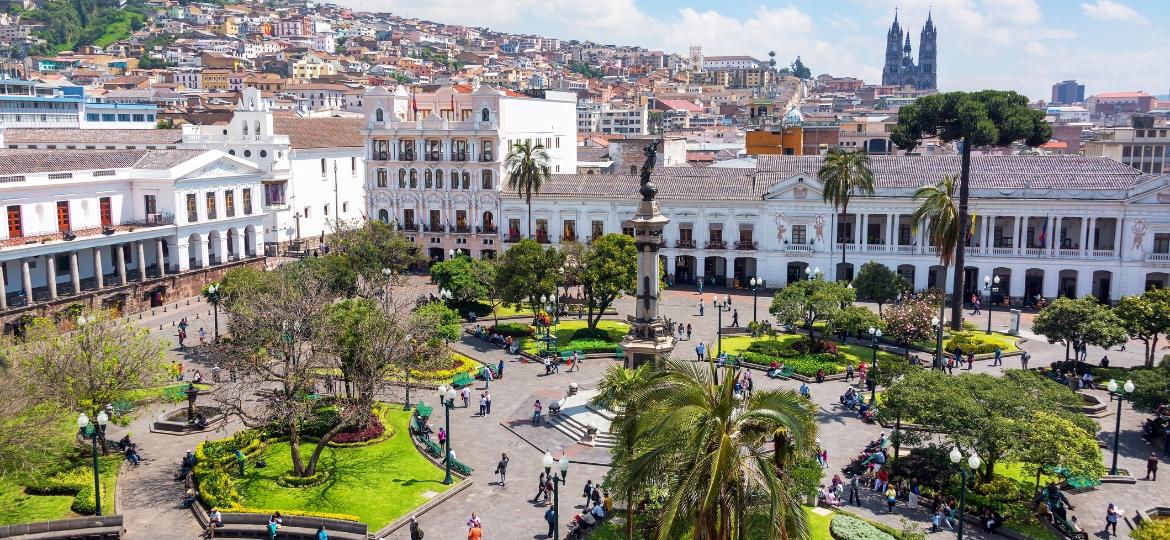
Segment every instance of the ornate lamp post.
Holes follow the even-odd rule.
[[[78,416],[77,423],[83,434],[91,439],[94,477],[95,497],[95,514],[101,517],[101,496],[100,479],[98,455],[98,438],[104,436],[105,427],[109,419],[104,411],[100,411],[96,418],[96,425],[91,422],[87,415],[83,412]]]
[[[717,333],[718,337],[717,344],[717,356],[721,355],[722,349],[722,312],[729,311],[732,309],[730,303],[726,301],[719,302],[718,298],[720,297],[716,294],[713,303],[718,315],[717,324]]]
[[[749,282],[753,292],[753,322],[757,322],[757,314],[758,292],[758,287],[763,281],[753,276]]]
[[[867,376],[867,383],[870,387],[871,391],[871,403],[876,403],[876,389],[877,385],[873,377],[876,375],[878,367],[878,360],[877,355],[880,339],[882,335],[881,330],[873,327],[869,327],[867,332],[871,335],[872,355],[871,365],[872,367],[871,373]]]
[[[999,288],[998,287],[1001,278],[998,275],[993,277],[989,276],[984,276],[984,287],[987,292],[988,304],[987,302],[988,320],[986,334],[990,335],[992,333],[991,326],[992,307],[994,304],[992,297],[993,294],[998,293]]]
[[[1111,379],[1107,384],[1107,389],[1110,396],[1110,401],[1116,400],[1118,404],[1113,445],[1113,454],[1112,463],[1110,471],[1110,475],[1117,475],[1117,470],[1118,452],[1121,414],[1122,410],[1122,404],[1135,389],[1135,385],[1132,381],[1128,380],[1120,387],[1116,381]],[[1118,391],[1123,389],[1123,393]]]
[[[942,318],[938,316],[932,317],[932,324],[934,325],[936,332],[936,349],[934,361],[934,369],[943,369],[944,364],[942,356],[943,331]]]
[[[207,296],[208,300],[213,306],[214,320],[213,341],[218,342],[219,337],[218,322],[218,305],[220,298],[220,287],[218,282],[212,282],[207,289]]]
[[[554,464],[554,459],[550,453],[546,452],[543,458],[543,465],[545,470],[546,476],[551,478],[554,484],[554,520],[553,524],[554,534],[554,540],[559,540],[559,485],[565,483],[570,463],[568,458],[562,454],[560,460],[555,461],[559,468],[560,476],[551,475],[551,469]]]
[[[954,447],[949,455],[950,461],[958,467],[962,479],[957,534],[957,539],[962,540],[963,536],[965,517],[964,518],[965,506],[965,495],[967,488],[968,470],[960,464],[963,458],[962,454],[958,448]],[[968,459],[966,464],[972,472],[977,471],[981,464],[981,460],[978,455],[972,452]]]
[[[456,395],[454,388],[448,388],[444,385],[440,385],[438,389],[438,395],[445,412],[445,422],[446,440],[444,452],[445,474],[443,484],[448,485],[453,484],[453,479],[451,473],[451,443],[452,439],[450,425],[450,411],[454,406],[454,402]]]

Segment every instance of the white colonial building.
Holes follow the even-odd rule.
[[[671,282],[741,287],[757,276],[774,289],[807,276],[806,269],[818,269],[829,278],[851,278],[859,266],[872,260],[893,268],[918,288],[951,285],[924,230],[914,231],[909,218],[917,205],[912,196],[916,189],[959,171],[959,156],[871,156],[877,188],[875,197],[855,197],[837,224],[832,207],[822,201],[822,185],[816,176],[821,156],[761,156],[755,169],[668,167],[657,170],[653,178],[660,191],[657,199],[669,221],[661,254]],[[1108,159],[1073,156],[975,156],[972,165],[970,210],[974,219],[964,271],[969,292],[982,291],[984,275],[1000,277],[999,289],[991,294],[996,303],[1018,305],[1042,297],[1095,295],[1108,303],[1151,287],[1170,285],[1170,177],[1151,176]],[[532,212],[536,238],[543,242],[585,241],[603,234],[622,231],[621,223],[633,215],[637,202],[638,177],[623,175],[554,175],[533,199]],[[504,191],[499,218],[504,230],[527,233],[528,211],[523,199]],[[516,234],[501,237],[506,244],[522,237]],[[841,266],[841,250],[845,250],[846,264]]]
[[[524,94],[482,86],[476,89],[466,86],[441,88],[432,93],[412,95],[399,86],[393,93],[379,86],[369,90],[364,99],[366,156],[369,161],[366,181],[368,214],[371,218],[394,223],[406,231],[417,232],[431,260],[441,260],[452,248],[479,255],[492,256],[498,251],[501,192],[507,192],[503,161],[513,143],[526,141],[544,146],[550,156],[553,175],[576,172],[576,95],[545,90]]]
[[[7,227],[0,231],[0,268],[4,290],[0,298],[0,318],[12,324],[14,315],[69,299],[116,309],[139,309],[163,303],[171,290],[185,285],[180,277],[195,269],[219,266],[257,256],[264,240],[260,171],[250,163],[217,151],[181,150],[25,150],[0,152],[0,197],[4,202]]]

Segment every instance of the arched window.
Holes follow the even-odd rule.
[[[409,173],[409,188],[418,188],[418,181],[417,172],[415,169],[411,169]]]
[[[384,113],[383,109],[379,108],[376,110],[375,117],[377,122],[384,122]]]
[[[482,218],[482,225],[485,232],[494,232],[495,225],[494,222],[494,217],[493,213],[489,211],[484,211]]]
[[[387,172],[385,169],[379,168],[376,173],[377,177],[377,187],[383,188],[388,187],[388,183]]]
[[[398,178],[399,188],[406,188],[406,169],[400,169],[399,171]]]
[[[467,171],[463,171],[462,176],[462,189],[466,190],[470,190],[470,173]]]
[[[432,170],[428,169],[424,171],[424,185],[426,189],[431,189],[433,186],[433,175]]]
[[[436,169],[435,172],[435,179],[436,189],[440,189],[440,190],[444,188],[444,175],[442,169]]]
[[[489,122],[490,120],[490,113],[488,109],[484,107],[481,111],[481,121],[485,122]]]
[[[236,154],[236,152],[234,149],[230,149],[228,153],[233,156],[237,155]]]
[[[492,170],[483,170],[481,175],[482,177],[482,183],[481,187],[485,190],[490,190],[494,189]]]
[[[459,189],[459,172],[455,170],[451,170],[449,178],[450,178],[450,184],[451,189],[455,190]]]
[[[388,223],[389,219],[388,212],[386,209],[381,209],[378,213],[378,219],[384,223]]]

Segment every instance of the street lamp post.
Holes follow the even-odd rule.
[[[993,277],[989,276],[984,276],[984,285],[987,292],[987,297],[988,301],[987,305],[988,319],[986,334],[990,335],[992,332],[991,327],[992,321],[991,321],[993,301],[992,295],[998,292],[998,287],[1001,278],[998,275]]]
[[[1120,388],[1117,382],[1111,379],[1107,384],[1107,389],[1109,393],[1111,401],[1117,400],[1118,404],[1113,445],[1113,454],[1112,463],[1110,471],[1110,475],[1117,475],[1117,468],[1119,441],[1121,413],[1122,411],[1122,402],[1127,399],[1135,389],[1135,385],[1131,380],[1127,380]],[[1118,391],[1123,389],[1123,393]]]
[[[218,282],[213,282],[208,286],[207,293],[208,300],[213,306],[214,320],[213,341],[218,342],[219,337],[218,322],[218,305],[220,298],[220,286]]]
[[[553,510],[554,514],[553,528],[554,532],[553,540],[559,540],[559,485],[566,482],[569,465],[569,459],[562,454],[561,458],[555,462],[558,466],[560,473],[559,477],[551,474],[552,465],[554,465],[554,459],[550,453],[546,452],[543,458],[543,465],[546,473],[546,477],[551,477],[554,484],[554,492],[553,494],[554,506]]]
[[[949,455],[951,462],[957,466],[961,475],[961,487],[957,535],[957,540],[962,540],[963,536],[965,518],[964,514],[965,510],[965,494],[967,489],[968,469],[961,466],[962,454],[958,448],[954,447]],[[978,455],[972,452],[966,463],[972,472],[977,471],[981,464],[981,460]]]
[[[456,395],[455,388],[448,388],[444,385],[440,385],[438,389],[439,398],[445,412],[445,429],[446,435],[444,460],[445,466],[445,477],[442,484],[449,485],[453,483],[453,479],[451,473],[451,443],[452,439],[450,425],[450,411],[454,406],[454,402]]]
[[[100,479],[98,455],[98,440],[99,436],[104,436],[104,429],[109,419],[105,411],[100,411],[96,418],[96,425],[92,423],[86,414],[82,411],[77,420],[77,424],[87,438],[91,438],[94,476],[95,496],[95,514],[101,517],[101,496]]]
[[[932,323],[935,327],[936,331],[936,348],[934,362],[934,369],[943,369],[944,363],[942,357],[942,343],[943,339],[942,318],[938,316],[932,318]]]
[[[722,349],[721,347],[722,343],[722,312],[729,311],[732,309],[730,303],[726,301],[720,302],[716,294],[713,302],[718,315],[717,324],[717,356],[721,355]]]
[[[752,289],[753,293],[753,322],[757,322],[758,286],[763,282],[756,277],[752,277],[750,281],[750,285]]]
[[[868,332],[871,337],[872,351],[871,372],[867,377],[867,384],[869,384],[871,391],[871,403],[876,403],[876,382],[870,382],[877,373],[878,365],[878,359],[877,354],[879,345],[879,341],[882,335],[881,330],[873,327],[869,327]]]

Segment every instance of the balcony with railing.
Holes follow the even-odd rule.
[[[917,251],[917,246],[913,245],[897,245],[893,247],[895,252],[901,254],[915,254]]]
[[[814,250],[812,245],[806,244],[787,244],[784,249],[786,253],[812,253]]]
[[[476,233],[490,234],[494,234],[498,233],[498,227],[488,225],[490,226],[476,226]]]
[[[1029,247],[1023,249],[1023,255],[1030,257],[1039,257],[1043,256],[1046,249],[1044,248]]]
[[[1148,253],[1145,258],[1146,262],[1159,263],[1170,263],[1170,253],[1155,252],[1153,253]]]
[[[456,151],[453,156],[453,161],[464,162],[468,161],[468,153],[464,149],[460,151]]]
[[[459,234],[467,234],[471,232],[470,227],[465,225],[461,226],[457,225],[453,227],[453,232]]]
[[[400,230],[410,231],[413,232],[418,231],[419,227],[413,223],[408,223],[400,226]]]
[[[1081,255],[1081,249],[1057,249],[1057,257],[1068,258],[1079,258]]]
[[[1090,256],[1093,258],[1112,258],[1117,256],[1114,249],[1095,249],[1090,251]]]
[[[725,241],[721,240],[708,240],[705,244],[705,249],[726,249],[727,245]]]
[[[547,233],[542,233],[538,232],[535,237],[537,242],[543,244],[550,244],[550,238]]]
[[[424,157],[425,161],[442,161],[442,152],[435,150],[431,150],[433,151],[425,152]]]
[[[684,249],[696,249],[696,242],[692,239],[681,239],[675,241],[674,246],[675,248]]]
[[[734,245],[736,250],[758,250],[758,242],[753,240],[740,240],[736,241]]]
[[[507,233],[503,238],[503,241],[507,243],[515,243],[520,241],[524,237],[518,232]]]
[[[575,233],[566,233],[561,236],[560,241],[561,243],[570,242],[577,242],[577,237]]]
[[[164,213],[162,214],[149,214],[146,218],[126,221],[120,224],[77,228],[64,231],[56,229],[40,231],[30,231],[26,234],[19,236],[0,239],[0,248],[6,248],[31,244],[43,244],[55,241],[70,241],[80,238],[94,237],[101,235],[112,235],[119,232],[130,232],[140,229],[173,225],[175,221],[173,215]]]

